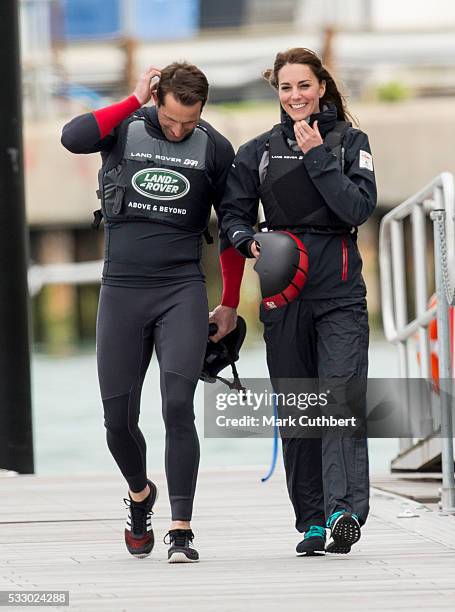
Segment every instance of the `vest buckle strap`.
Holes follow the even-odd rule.
[[[92,228],[98,230],[101,222],[103,218],[103,214],[101,209],[98,209],[93,212],[94,219],[92,223]]]
[[[112,211],[114,215],[116,215],[120,214],[126,189],[126,187],[121,185],[116,185],[116,187],[113,206]]]

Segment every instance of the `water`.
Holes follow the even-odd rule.
[[[106,446],[102,404],[98,387],[95,351],[68,357],[54,357],[34,353],[32,361],[32,377],[36,471],[40,474],[80,474],[94,472],[112,472],[118,470]],[[204,439],[203,434],[203,384],[199,383],[196,394],[196,419],[201,445],[201,468],[215,468],[227,466],[260,466],[265,474],[269,468],[272,452],[272,439]],[[161,416],[161,400],[159,392],[159,375],[157,361],[153,358],[144,384],[141,408],[141,428],[148,443],[148,465],[150,475],[164,469],[164,428]],[[379,337],[371,342],[370,349],[370,376],[379,378],[394,377],[398,376],[398,362],[394,348]],[[390,461],[398,452],[398,439],[371,439],[369,443],[371,474],[389,472]],[[243,351],[238,366],[241,376],[245,378],[267,377],[264,344],[259,342]]]

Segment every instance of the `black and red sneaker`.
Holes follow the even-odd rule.
[[[199,554],[192,544],[194,537],[194,535],[191,529],[173,529],[167,533],[164,539],[164,543],[170,545],[168,552],[168,563],[178,563],[199,562]],[[165,541],[168,536],[169,540]]]
[[[152,551],[154,544],[154,536],[151,523],[152,509],[155,502],[158,496],[158,491],[156,486],[152,481],[147,480],[150,490],[150,495],[142,502],[134,502],[129,495],[128,499],[124,498],[124,502],[128,508],[128,516],[124,533],[126,546],[129,553],[138,558],[143,558],[148,556]]]

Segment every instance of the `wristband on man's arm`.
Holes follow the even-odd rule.
[[[93,111],[93,113],[98,125],[100,133],[100,138],[104,138],[106,136],[125,119],[133,112],[142,106],[134,94],[133,94],[122,101],[100,109]]]

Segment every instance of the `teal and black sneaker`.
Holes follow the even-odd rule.
[[[305,532],[303,540],[296,547],[297,556],[320,556],[325,554],[326,531],[324,527],[313,525]]]
[[[332,514],[327,521],[327,526],[331,531],[331,537],[326,548],[326,552],[333,553],[346,554],[350,552],[351,546],[357,542],[360,538],[361,534],[359,521],[357,515],[349,512],[345,510],[341,510]]]

